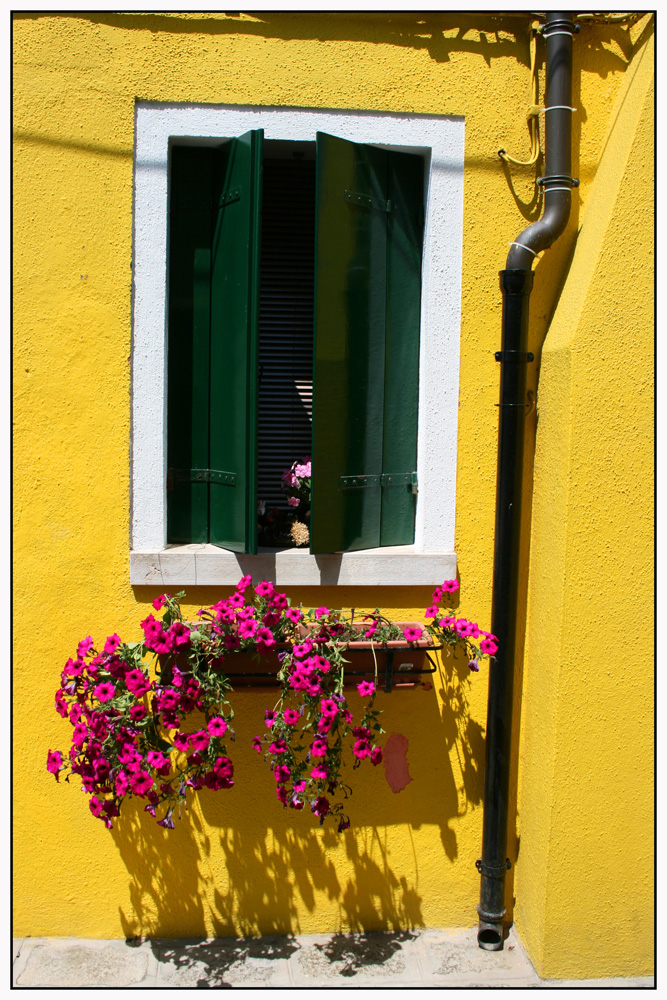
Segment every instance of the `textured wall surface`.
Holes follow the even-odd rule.
[[[236,787],[228,793],[203,794],[174,832],[163,831],[132,809],[110,834],[91,815],[75,783],[59,788],[45,769],[46,751],[67,743],[70,728],[52,709],[61,668],[83,635],[135,637],[157,589],[129,585],[129,485],[133,134],[135,100],[316,107],[464,115],[466,136],[457,484],[456,547],[462,592],[461,611],[489,627],[495,484],[500,299],[497,272],[504,264],[508,242],[540,211],[534,183],[538,168],[503,168],[496,155],[498,147],[527,156],[528,19],[516,16],[421,15],[36,14],[14,18],[14,229],[15,749],[15,934],[20,935],[211,935],[428,926],[471,926],[476,920],[486,693],[485,678],[445,664],[431,687],[382,696],[387,731],[407,738],[410,784],[393,794],[380,773],[357,772],[351,830],[339,837],[306,816],[284,813],[273,800],[272,777],[248,747],[267,702],[254,692],[237,697]],[[646,498],[625,448],[619,459],[612,424],[633,394],[612,402],[618,363],[592,370],[580,352],[591,328],[604,348],[628,337],[629,314],[587,294],[584,312],[560,364],[579,368],[566,405],[551,374],[550,407],[563,410],[569,432],[552,431],[552,447],[572,450],[541,465],[542,504],[560,485],[549,472],[587,479],[591,503],[617,470],[626,488],[623,511],[634,530],[620,538],[621,518],[600,517],[598,541],[626,596],[639,597],[651,561],[634,532],[635,510],[644,518]],[[548,327],[606,141],[612,112],[641,27],[585,26],[575,42],[575,166],[582,182],[569,226],[536,277],[532,314],[536,341]],[[559,870],[563,851],[550,838],[570,835],[592,793],[603,803],[611,793],[575,742],[578,712],[589,726],[589,691],[580,679],[576,709],[565,727],[568,687],[553,681],[563,721],[552,734],[553,813],[547,830],[534,820],[552,864],[537,937],[519,925],[539,956],[572,878]],[[632,746],[623,741],[615,722],[630,688],[618,675],[622,647],[613,636],[617,613],[596,588],[595,634],[586,633],[592,684],[604,674],[613,727],[602,726],[597,738],[617,747],[633,817],[632,857],[649,842],[649,817]],[[558,598],[582,625],[598,556],[583,533],[589,519],[581,511],[544,542],[543,566],[559,566],[558,593],[531,591],[531,637],[536,606]],[[304,589],[289,596],[311,605],[382,607],[408,619],[423,614],[429,588]],[[607,828],[606,817],[589,818],[591,871],[622,886],[627,877],[594,846]],[[580,667],[581,633],[571,631],[555,653],[554,672]],[[540,810],[543,781],[535,744],[525,744],[538,789],[522,808]],[[626,257],[611,238],[606,245],[620,284],[625,282]],[[220,593],[202,588],[188,592],[188,610],[219,599]],[[600,430],[597,453],[574,416],[576,408]],[[544,873],[525,871],[526,895],[539,894]],[[528,711],[539,711],[540,694],[527,675]],[[568,965],[557,947],[549,961],[550,975]],[[577,768],[577,791],[565,783],[568,757]],[[643,425],[633,403],[634,432],[643,447]],[[39,621],[27,644],[20,622]],[[645,698],[638,698],[628,722],[645,712]],[[583,956],[591,928],[577,928]],[[563,631],[560,618],[548,622],[556,637]],[[577,974],[594,974],[583,957]],[[572,573],[566,595],[561,586],[565,570]],[[650,595],[632,604],[644,614]]]
[[[517,921],[541,976],[650,975],[653,961],[653,691],[652,682],[653,614],[653,178],[653,40],[651,35],[637,54],[618,98],[572,264],[543,349],[534,491],[519,798],[520,859],[516,875]]]

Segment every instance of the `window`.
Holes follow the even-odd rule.
[[[428,583],[455,570],[453,543],[460,281],[463,121],[447,117],[378,115],[285,109],[153,105],[141,102],[136,109],[133,359],[132,524],[131,578],[133,583],[232,583],[240,571],[268,572],[284,583]],[[240,412],[262,369],[262,337],[233,338],[247,376],[231,379],[228,368],[206,384],[225,387],[216,394],[184,375],[196,367],[171,344],[166,351],[166,330],[179,327],[172,314],[167,323],[169,285],[172,303],[178,301],[179,267],[174,265],[173,248],[188,242],[172,216],[170,276],[167,255],[169,150],[171,145],[173,190],[196,198],[212,183],[228,199],[264,168],[267,182],[291,141],[313,150],[319,171],[317,208],[318,250],[314,263],[317,307],[326,319],[318,320],[315,351],[313,556],[299,549],[269,556],[240,554],[252,549],[258,486],[242,463],[259,438],[260,477],[273,448],[260,419],[236,464],[224,454],[173,453],[172,443],[178,441],[178,406],[167,406],[166,386],[183,384],[183,412],[193,412],[193,426],[220,407]],[[224,312],[225,320],[251,313],[254,324],[267,305],[259,299],[260,237],[252,209],[262,188],[255,182],[255,193],[246,200],[245,248],[227,264],[242,274],[246,289],[237,304],[205,302],[217,283],[204,279],[198,309]],[[204,486],[200,493],[222,495],[233,529],[218,537],[192,530],[191,501],[180,531],[175,516],[166,517],[176,495]],[[392,206],[400,201],[399,191],[410,195],[411,239],[387,240]],[[234,144],[244,146],[246,179],[220,188],[221,169]],[[419,247],[423,185],[427,195],[422,276],[404,264],[408,246]],[[356,370],[342,370],[336,336],[351,336],[359,350]],[[356,303],[353,279],[348,282],[344,317],[335,303],[336,273],[358,279]],[[193,468],[235,477],[236,485],[189,481]],[[187,175],[193,157],[210,181],[178,183],[178,170]],[[218,265],[213,241],[209,250],[190,262],[203,273]],[[341,414],[351,414],[371,400],[355,427],[341,428]],[[366,176],[362,183],[349,151],[364,150]],[[341,209],[352,223],[342,239],[321,240],[321,233],[341,233]],[[219,224],[239,216],[240,203],[227,201]],[[388,443],[407,442],[405,454],[382,454]],[[398,499],[405,507],[397,516],[384,519]],[[397,474],[411,478],[397,488],[387,482]],[[239,555],[216,549],[211,541],[235,547]],[[394,337],[395,330],[415,329],[415,337]],[[385,178],[401,174],[391,195]],[[358,325],[349,333],[343,320],[351,315]],[[411,476],[418,473],[419,493],[415,500]],[[405,289],[395,276],[413,273]],[[367,475],[364,488],[350,481]],[[379,447],[380,460],[365,461]],[[318,486],[317,471],[330,478]],[[359,327],[371,332],[362,343]],[[235,396],[240,381],[246,398]],[[263,217],[272,215],[268,197]],[[344,555],[318,555],[347,549]],[[233,224],[235,240],[243,227]],[[211,366],[218,363],[211,345]],[[221,144],[220,136],[238,136]]]
[[[309,421],[287,365],[295,307],[301,314],[301,336],[314,350],[314,408],[311,552],[324,553],[413,543],[417,486],[417,421],[424,161],[420,155],[375,148],[318,132],[314,162],[305,159],[302,143],[291,160],[288,144],[265,143],[261,129],[210,148],[175,146],[171,156],[168,355],[168,542],[207,542],[241,552],[257,553],[258,471],[265,486],[270,469],[281,482],[273,458],[288,442],[283,468],[312,450],[306,433]],[[299,451],[289,451],[290,438],[302,439]]]

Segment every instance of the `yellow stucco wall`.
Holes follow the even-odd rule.
[[[539,973],[544,976],[647,975],[653,968],[653,613],[653,175],[653,37],[649,34],[637,54],[618,97],[571,267],[543,348],[535,472],[519,798],[520,851],[516,877],[517,920]]]
[[[229,793],[205,794],[171,834],[131,813],[110,834],[91,815],[75,783],[59,788],[44,768],[47,748],[65,745],[70,727],[52,709],[60,668],[84,634],[134,636],[157,590],[129,586],[129,479],[133,133],[135,99],[463,114],[466,124],[465,195],[456,541],[464,611],[488,628],[493,545],[498,373],[492,352],[499,346],[500,300],[497,277],[511,240],[536,213],[533,169],[504,170],[495,153],[501,145],[520,157],[527,154],[528,20],[439,14],[352,15],[92,14],[16,14],[14,21],[14,256],[14,464],[15,934],[114,937],[129,934],[208,935],[475,924],[479,879],[473,863],[480,852],[486,677],[466,678],[466,668],[441,672],[433,687],[382,697],[386,730],[406,734],[412,784],[394,796],[378,774],[358,772],[351,829],[340,837],[274,805],[270,774],[248,746],[266,701],[246,692],[237,696],[236,787]],[[531,307],[536,341],[546,332],[594,180],[614,106],[642,26],[585,26],[575,44],[575,171],[582,180],[569,228],[539,270]],[[323,589],[290,593],[308,605],[384,607],[398,616],[420,616],[430,594],[427,588]],[[608,687],[611,710],[627,703],[627,682]],[[189,589],[192,610],[221,596],[212,590]],[[549,885],[555,904],[567,889],[555,866]],[[650,817],[638,807],[633,828],[649,839]],[[620,646],[600,657],[615,678]],[[564,728],[562,751],[585,767]],[[535,874],[522,874],[520,857],[516,875],[539,896]],[[554,802],[561,802],[566,788],[554,769]],[[558,563],[557,532],[542,558]],[[580,549],[574,574],[585,580],[586,552]],[[606,633],[616,614],[601,607],[599,621]],[[550,933],[554,915],[546,904],[541,933]],[[596,324],[598,300],[588,299],[588,324]],[[617,335],[626,334],[622,308],[613,317]],[[554,975],[568,963],[555,954],[549,966]],[[529,713],[535,700],[528,670],[526,694]],[[608,251],[622,274],[622,254]],[[582,649],[572,636],[568,657]],[[606,862],[597,852],[591,860],[601,870]],[[585,811],[585,792],[574,796]],[[531,615],[539,596],[531,589]],[[23,621],[40,623],[24,633]],[[567,597],[576,606],[578,586]]]

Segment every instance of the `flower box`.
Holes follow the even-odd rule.
[[[417,682],[414,676],[434,672],[437,666],[428,654],[443,647],[434,643],[429,635],[417,641],[397,640],[382,643],[364,638],[352,640],[344,651],[346,686],[358,683],[360,678],[374,678],[376,662],[378,677],[387,693],[395,687],[413,687]],[[280,643],[271,651],[236,651],[228,653],[222,660],[212,662],[212,666],[219,666],[229,678],[233,687],[275,687],[280,666],[279,654],[292,648],[286,643]],[[299,625],[299,633],[304,639],[321,627],[316,624]],[[424,628],[420,622],[396,622],[402,628]],[[362,635],[368,625],[353,623],[352,630]],[[168,669],[166,662],[169,658],[172,664],[179,664],[179,657],[160,658],[164,668]],[[185,665],[186,660],[183,656],[181,665]]]

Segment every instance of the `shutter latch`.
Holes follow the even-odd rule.
[[[418,491],[418,481],[416,472],[409,473],[396,473],[377,475],[342,476],[339,480],[339,489],[353,489],[373,487],[379,487],[383,488],[410,485],[412,493],[416,495]]]
[[[240,200],[241,196],[241,187],[237,187],[222,193],[219,200],[219,208]]]
[[[360,206],[365,208],[374,209],[388,213],[391,211],[391,201],[374,198],[365,194],[350,191],[345,188],[344,195],[344,199],[349,203]]]
[[[175,483],[192,482],[200,482],[213,483],[231,486],[236,486],[236,474],[217,470],[197,468],[191,469],[179,469],[169,468],[167,476],[167,488],[169,491],[173,489]]]

